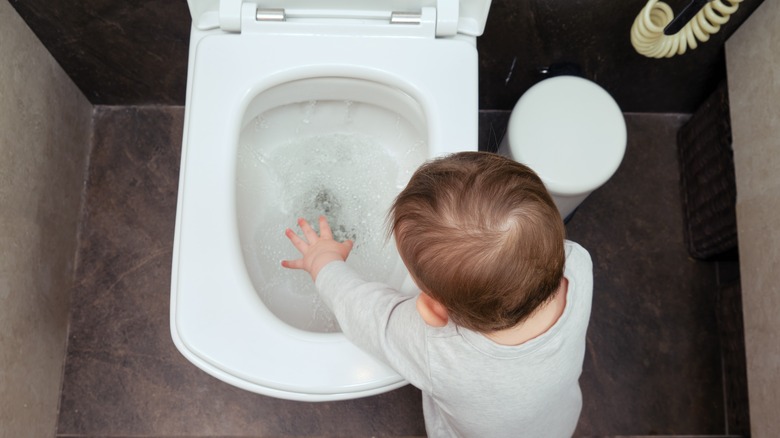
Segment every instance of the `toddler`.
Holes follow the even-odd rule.
[[[336,242],[324,217],[319,217],[319,234],[303,219],[297,220],[304,237],[287,228],[286,234],[303,258],[281,262],[284,267],[308,271],[327,305],[332,309],[345,335],[354,343],[384,361],[422,392],[426,429],[430,437],[571,437],[581,412],[582,398],[578,381],[582,367],[592,294],[592,265],[588,251],[564,238],[565,230],[557,209],[538,176],[526,166],[495,154],[468,151],[429,161],[419,168],[391,207],[388,221],[400,255],[421,293],[415,297],[404,296],[387,285],[364,280],[344,263],[352,247],[352,241]]]

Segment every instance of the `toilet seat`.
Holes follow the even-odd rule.
[[[344,35],[343,25],[333,35],[301,33],[309,23],[293,23],[292,32],[281,31],[282,22],[260,29],[243,14],[240,34],[213,28],[216,2],[188,0],[194,19],[190,52],[190,60],[171,288],[171,332],[178,350],[193,363],[215,377],[246,390],[282,398],[307,401],[338,400],[378,394],[407,384],[396,372],[350,343],[341,333],[315,333],[296,329],[281,322],[266,308],[254,290],[244,265],[238,238],[234,188],[238,137],[249,102],[259,93],[288,82],[323,77],[351,78],[381,83],[401,90],[420,104],[427,125],[430,156],[465,150],[477,150],[477,58],[473,37],[437,38],[433,35],[394,37],[381,33],[365,39],[365,23],[356,23],[357,36]],[[255,11],[254,4],[241,4],[242,11]],[[321,30],[322,23],[318,21],[312,25]]]

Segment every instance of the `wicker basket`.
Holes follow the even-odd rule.
[[[727,88],[724,80],[716,90],[697,110],[688,122],[679,130],[677,139],[681,174],[681,185],[685,227],[685,240],[690,255],[697,259],[709,259],[725,256],[729,258],[736,254],[737,242],[736,214],[735,210],[736,192]]]

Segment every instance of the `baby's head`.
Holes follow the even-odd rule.
[[[488,333],[512,327],[521,322],[552,297],[563,278],[565,229],[557,208],[538,176],[526,166],[495,154],[476,152],[464,152],[427,162],[416,171],[406,188],[398,195],[389,213],[390,226],[400,254],[419,287],[445,309],[449,317],[459,325],[479,332]]]

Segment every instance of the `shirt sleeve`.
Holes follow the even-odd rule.
[[[424,391],[431,388],[426,343],[426,326],[416,310],[416,297],[404,295],[387,285],[375,282],[368,282],[361,279],[357,273],[344,262],[335,261],[328,264],[319,272],[316,282],[317,289],[325,302],[334,313],[346,337],[356,345],[389,365],[413,385]]]

